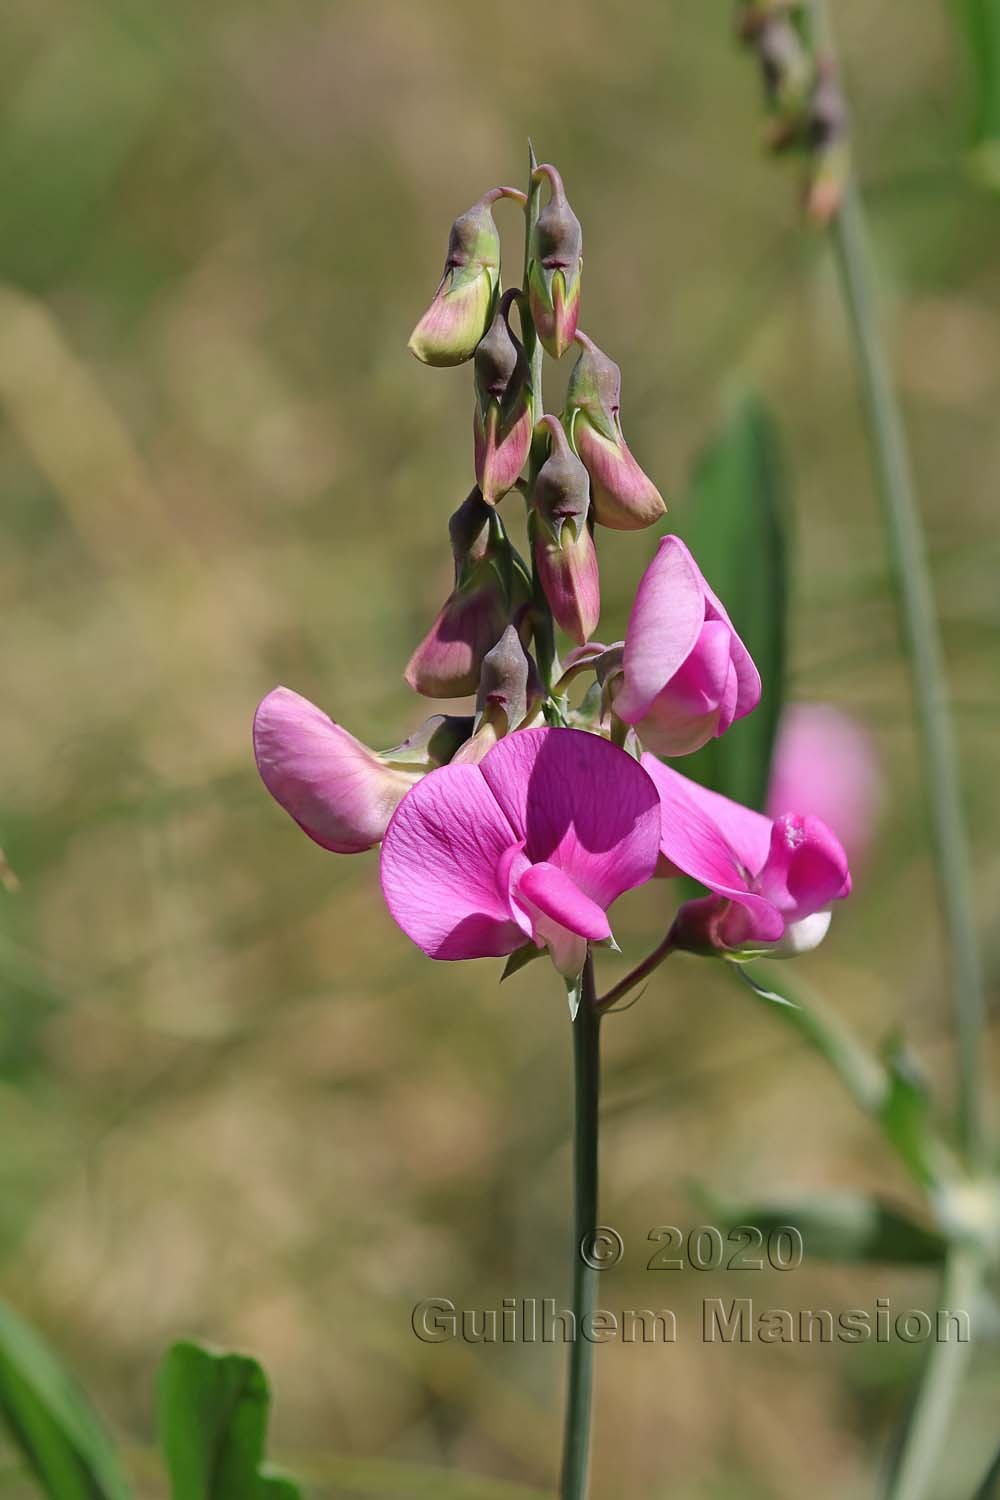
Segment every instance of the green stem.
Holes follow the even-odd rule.
[[[598,1012],[604,1013],[659,967],[674,950],[674,945],[671,930],[661,943],[639,964],[597,1001]]]
[[[930,1342],[920,1386],[886,1490],[886,1500],[923,1500],[930,1489],[972,1346],[971,1340],[963,1343],[949,1338]],[[967,1311],[972,1324],[982,1269],[981,1257],[977,1251],[953,1246],[946,1261],[938,1307],[952,1311]]]
[[[584,1253],[593,1244],[597,1221],[598,1165],[599,1044],[600,1014],[596,1006],[593,960],[589,950],[584,970],[581,1002],[573,1023],[575,1124],[574,1129],[574,1260],[572,1308],[576,1324],[570,1350],[560,1500],[586,1500],[589,1460],[594,1344],[581,1330],[595,1310],[599,1271],[587,1263]]]
[[[958,1113],[961,1145],[973,1165],[982,1158],[981,1077],[984,992],[968,851],[962,811],[958,755],[947,692],[945,668],[926,550],[905,430],[884,345],[877,303],[875,272],[862,201],[853,178],[846,183],[842,205],[830,228],[856,351],[861,386],[878,475],[888,547],[916,707],[940,902],[949,941],[958,1039]],[[819,42],[832,49],[832,37],[824,0],[814,0]]]

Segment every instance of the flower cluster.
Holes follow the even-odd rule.
[[[661,494],[630,451],[621,428],[619,367],[579,328],[583,234],[555,167],[533,169],[528,193],[494,188],[454,223],[442,282],[409,341],[416,358],[435,367],[473,362],[473,489],[450,518],[454,586],[404,671],[409,687],[429,699],[475,699],[462,713],[432,716],[402,746],[375,753],[297,693],[280,686],[264,697],[253,725],[256,760],[267,789],[314,841],[333,852],[356,853],[381,844],[381,887],[394,920],[426,954],[442,960],[513,955],[517,963],[545,949],[572,992],[592,944],[613,944],[607,910],[620,895],[658,875],[682,875],[700,882],[708,894],[683,904],[672,920],[670,946],[734,958],[802,952],[826,933],[831,903],[848,895],[851,880],[842,844],[820,817],[815,785],[797,807],[795,755],[779,756],[774,791],[787,800],[766,816],[704,789],[658,758],[688,756],[757,707],[762,683],[750,654],[686,545],[673,534],[661,537],[639,584],[623,641],[595,643],[601,608],[597,544],[601,528],[636,531],[658,522],[666,510]],[[492,209],[502,197],[520,202],[528,218],[523,289],[501,289],[501,251]],[[543,412],[543,351],[556,360],[573,345],[578,351],[560,416]],[[499,506],[514,492],[525,498],[528,561],[518,552]],[[570,687],[588,673],[594,682],[571,707]],[[573,644],[561,666],[555,649],[558,630]]]

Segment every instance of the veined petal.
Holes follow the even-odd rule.
[[[587,940],[602,941],[612,934],[606,913],[602,906],[590,899],[565,871],[545,861],[528,866],[518,881],[518,896],[549,918]]]
[[[746,852],[756,854],[760,832],[752,821],[757,818],[770,840],[770,821],[697,786],[647,753],[641,762],[659,791],[661,806],[661,848],[664,856],[676,867],[714,893],[739,904],[747,914],[756,937],[766,940],[780,939],[785,925],[773,902],[749,889],[754,869],[745,867],[725,833],[731,829]],[[717,803],[727,804],[722,810],[726,831],[716,822]]]
[[[652,703],[693,651],[705,620],[705,596],[700,573],[685,544],[676,537],[663,537],[639,584],[627,628],[624,655],[624,680],[615,698],[615,711],[626,723],[635,724],[644,718]]]
[[[269,693],[258,706],[253,729],[254,752],[259,773],[272,796],[313,840],[330,851],[341,853],[358,853],[379,843],[397,805],[422,774],[388,767],[370,750],[304,697],[282,686]]]
[[[437,770],[416,785],[396,810],[385,836],[381,858],[382,889],[391,914],[403,931],[429,956],[445,960],[506,955],[524,943],[524,935],[496,881],[500,862],[518,838],[476,765],[450,765]]]
[[[481,761],[480,770],[533,864],[546,861],[567,873],[590,899],[605,909],[623,892],[650,879],[657,863],[659,840],[659,805],[655,788],[637,761],[601,737],[578,730],[541,728],[520,731],[504,739]]]
[[[695,782],[674,769],[666,766],[647,753],[642,758],[642,765],[654,781],[661,796],[677,800],[679,806],[691,806],[713,825],[724,841],[744,875],[750,880],[760,872],[767,860],[771,843],[771,819]]]

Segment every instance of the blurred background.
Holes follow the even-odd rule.
[[[0,51],[0,564],[5,612],[0,837],[10,868],[0,899],[0,1291],[62,1350],[120,1436],[142,1495],[163,1493],[153,1456],[153,1370],[169,1340],[191,1334],[258,1354],[277,1392],[272,1449],[322,1496],[421,1495],[423,1464],[445,1469],[436,1496],[513,1496],[551,1489],[558,1455],[563,1349],[419,1343],[409,1325],[414,1302],[435,1295],[478,1309],[510,1296],[568,1297],[570,1047],[564,998],[542,964],[498,988],[499,964],[432,965],[391,924],[377,892],[377,855],[337,859],[307,841],[258,784],[249,748],[257,699],[283,681],[379,748],[398,742],[426,716],[400,674],[450,584],[446,518],[471,485],[470,372],[424,370],[404,347],[437,282],[450,221],[494,182],[524,182],[527,138],[560,167],[586,237],[582,326],[623,366],[625,434],[682,521],[687,478],[735,379],[752,382],[772,407],[785,452],[795,519],[789,698],[834,703],[871,732],[887,790],[874,849],[824,948],[795,970],[870,1041],[903,1026],[946,1108],[951,1097],[950,1009],[912,732],[865,436],[831,257],[821,235],[800,224],[801,168],[764,158],[758,76],[734,42],[729,4],[578,0],[570,14],[514,0],[502,9],[395,1],[7,0]],[[934,1306],[932,1273],[806,1265],[792,1274],[647,1273],[650,1227],[702,1223],[699,1184],[742,1199],[784,1188],[870,1187],[906,1203],[901,1171],[820,1063],[714,967],[679,958],[658,975],[640,1005],[608,1023],[601,1218],[625,1236],[625,1260],[600,1283],[603,1307],[674,1307],[678,1344],[600,1350],[594,1498],[864,1495],[918,1370],[919,1346],[710,1347],[698,1337],[702,1297],[750,1295],[762,1306]],[[910,423],[958,718],[992,988],[997,974],[1000,481],[1000,205],[966,171],[973,73],[950,7],[837,0],[834,7],[902,394]],[[993,1364],[981,1353],[964,1401],[947,1493],[968,1496],[997,1441]],[[603,639],[617,638],[656,536],[602,534]],[[621,902],[609,980],[659,940],[673,907],[659,882]],[[501,204],[508,281],[520,276],[520,216]]]

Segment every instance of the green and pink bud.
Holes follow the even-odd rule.
[[[554,416],[545,416],[541,424],[549,431],[550,453],[538,472],[530,499],[529,526],[535,564],[541,584],[556,624],[579,645],[583,645],[596,630],[600,615],[600,594],[598,561],[588,517],[590,503],[587,471],[570,447],[560,423]]]
[[[437,698],[459,697],[477,692],[484,659],[512,622],[527,625],[527,605],[530,599],[530,582],[524,564],[511,547],[498,516],[487,506],[478,489],[473,491],[451,519],[450,529],[455,565],[455,586],[406,668],[405,679],[411,688],[422,695]]]
[[[528,458],[532,435],[532,393],[530,367],[524,347],[511,329],[509,318],[510,308],[520,293],[512,290],[505,293],[490,327],[475,351],[474,459],[476,478],[486,504],[494,505],[514,486]]]
[[[478,763],[501,738],[519,728],[544,694],[533,660],[526,652],[516,626],[511,624],[484,659],[476,702],[476,715],[473,734],[454,756],[456,763]]]
[[[586,467],[589,476],[594,522],[615,530],[638,530],[653,524],[664,515],[666,508],[660,492],[634,459],[623,436],[620,417],[621,371],[582,331],[575,336],[582,351],[569,379],[563,422],[574,448]]]
[[[529,242],[527,282],[530,310],[536,332],[545,350],[554,358],[559,358],[569,347],[575,335],[579,313],[582,265],[582,228],[566,197],[560,173],[547,163],[536,168],[534,178],[547,177],[551,188],[550,198],[539,214]]]
[[[493,314],[500,277],[500,240],[490,207],[503,190],[493,189],[454,222],[450,233],[447,257],[443,275],[431,304],[418,323],[409,340],[410,351],[425,364],[440,367],[456,366],[471,358],[489,325]]]

